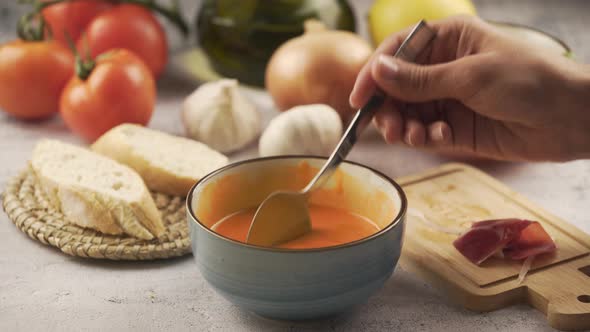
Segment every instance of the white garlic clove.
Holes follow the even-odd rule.
[[[327,105],[323,104],[313,104],[294,107],[287,111],[280,114],[271,120],[268,126],[263,133],[259,142],[259,153],[261,156],[284,155],[289,154],[300,155],[305,154],[326,156],[331,153],[341,138],[343,130],[340,116],[334,109]]]
[[[221,152],[231,152],[242,148],[254,140],[260,132],[261,122],[260,115],[253,103],[240,92],[237,80],[229,79],[224,79],[203,84],[185,99],[183,107],[183,122],[188,136],[196,140],[200,141]]]

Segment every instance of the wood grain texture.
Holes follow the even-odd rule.
[[[531,202],[482,172],[464,164],[447,164],[418,175],[413,175],[399,180],[407,195],[410,208],[419,209],[430,222],[449,228],[468,229],[470,222],[489,219],[518,218],[539,221],[556,242],[559,248],[555,254],[537,256],[523,283],[518,284],[517,277],[523,262],[491,258],[479,266],[471,263],[453,247],[452,242],[458,235],[443,233],[409,214],[401,263],[403,267],[420,275],[442,289],[453,299],[468,309],[479,311],[494,310],[518,302],[527,303],[545,313],[551,326],[563,330],[573,330],[590,329],[590,277],[579,269],[590,268],[590,236]]]

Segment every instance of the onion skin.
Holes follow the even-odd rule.
[[[354,33],[335,30],[329,31],[324,28],[316,21],[308,21],[305,26],[306,32],[301,36],[289,40],[275,51],[270,60],[266,70],[265,85],[279,110],[284,111],[295,106],[320,103],[329,105],[337,110],[344,122],[349,120],[354,111],[350,106],[348,100],[358,74],[362,67],[371,55],[373,50],[370,44]]]

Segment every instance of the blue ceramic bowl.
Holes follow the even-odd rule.
[[[201,273],[214,289],[227,299],[238,306],[267,318],[288,320],[314,319],[346,312],[367,301],[369,297],[380,289],[393,272],[401,253],[406,207],[406,199],[401,187],[388,177],[363,165],[347,162],[341,166],[342,171],[351,179],[361,184],[361,188],[344,184],[342,194],[351,196],[356,203],[350,203],[350,211],[368,216],[382,229],[375,234],[357,241],[337,246],[315,249],[294,250],[260,247],[237,242],[216,233],[209,228],[223,215],[255,206],[269,193],[280,188],[267,185],[270,178],[289,179],[288,167],[295,167],[303,162],[318,168],[326,161],[321,157],[281,156],[243,161],[229,165],[210,174],[197,183],[191,190],[187,199],[188,219],[194,257]],[[211,193],[225,178],[237,174],[242,180],[243,187],[223,191],[223,197],[212,200]],[[388,201],[375,207],[375,193]]]

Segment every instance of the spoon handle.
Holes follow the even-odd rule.
[[[360,135],[372,118],[377,109],[381,106],[385,99],[385,94],[378,88],[375,93],[367,103],[360,109],[356,113],[349,125],[340,141],[326,163],[313,179],[303,190],[304,194],[321,186],[326,179],[328,179],[346,157],[358,139]],[[414,62],[416,58],[430,43],[435,37],[435,32],[427,26],[425,21],[421,20],[412,30],[400,46],[394,55],[394,57],[400,58],[408,62]]]

